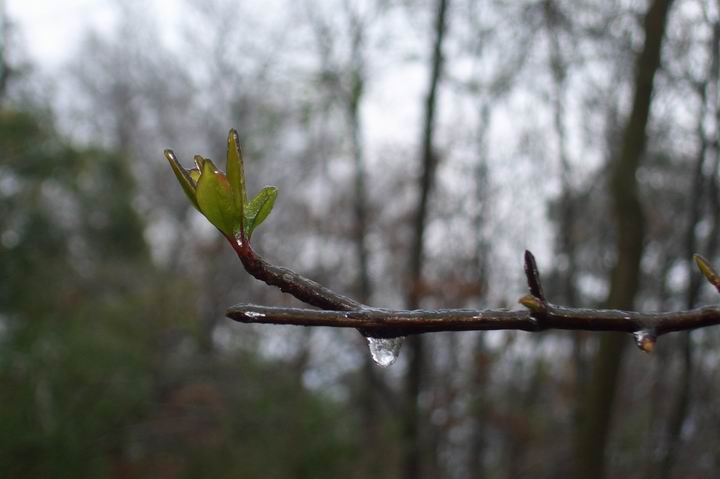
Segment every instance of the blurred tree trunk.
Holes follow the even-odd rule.
[[[705,176],[705,158],[709,144],[705,131],[705,118],[707,114],[708,86],[712,85],[715,92],[715,106],[717,115],[718,83],[720,76],[720,21],[716,20],[712,23],[713,33],[709,46],[712,60],[708,77],[697,87],[701,108],[698,117],[697,135],[700,143],[695,163],[692,195],[690,199],[689,219],[685,236],[685,254],[688,264],[689,278],[684,305],[689,309],[696,306],[700,292],[701,281],[700,276],[691,273],[694,269],[692,258],[693,253],[697,252],[697,225],[702,216],[702,207],[708,186]],[[680,436],[691,405],[692,374],[694,369],[692,351],[691,333],[682,333],[682,367],[677,381],[676,392],[672,408],[660,446],[661,455],[655,477],[670,478],[675,465],[681,441]],[[711,237],[709,244],[704,249],[704,254],[714,253],[718,241]],[[717,216],[715,219],[712,232],[716,233]]]
[[[409,260],[409,270],[406,295],[406,305],[410,310],[420,307],[422,271],[424,260],[424,237],[429,201],[434,181],[436,162],[434,147],[435,122],[437,101],[437,93],[443,65],[443,43],[447,32],[446,17],[449,0],[437,0],[437,7],[434,24],[434,35],[428,92],[425,98],[421,148],[421,174],[419,178],[419,194],[418,205],[414,223],[414,234]],[[421,464],[422,450],[421,420],[418,407],[418,399],[422,385],[424,354],[423,339],[421,335],[415,335],[408,338],[407,345],[408,366],[405,379],[405,399],[403,425],[403,477],[407,479],[415,479],[423,477]]]
[[[476,479],[486,477],[486,468],[485,453],[487,445],[487,436],[486,425],[488,417],[488,402],[486,394],[491,364],[491,358],[485,342],[484,334],[480,331],[477,335],[473,353],[472,372],[470,387],[471,403],[469,414],[472,424],[467,462],[468,477]]]
[[[556,246],[556,257],[563,258],[561,271],[559,271],[559,282],[561,289],[557,299],[564,304],[578,306],[578,295],[576,287],[576,249],[577,244],[574,232],[576,220],[576,197],[571,181],[573,173],[567,147],[566,108],[567,72],[569,65],[563,54],[560,35],[565,26],[566,18],[555,0],[546,0],[542,6],[550,45],[549,60],[549,68],[553,77],[552,92],[553,123],[557,144],[557,153],[560,170],[561,193],[558,206],[559,210]],[[587,355],[583,353],[583,346],[587,333],[580,331],[570,332],[573,344],[573,370],[575,389],[579,393],[585,390],[587,379]],[[579,423],[581,416],[580,404],[577,402],[573,415],[575,423]]]
[[[485,343],[484,333],[480,332],[476,337],[473,353],[473,361],[471,365],[471,377],[469,383],[470,408],[469,413],[472,427],[467,466],[469,477],[476,478],[485,477],[485,463],[484,456],[486,445],[486,425],[488,413],[487,386],[491,365],[490,354]],[[490,108],[487,101],[480,101],[477,147],[478,158],[474,173],[475,181],[475,200],[479,206],[473,219],[475,235],[475,243],[473,265],[476,272],[476,276],[483,286],[479,300],[485,296],[485,284],[488,270],[487,265],[487,258],[489,250],[489,245],[483,233],[486,216],[488,195],[487,138],[490,120]]]
[[[325,20],[311,7],[310,14],[321,58],[322,78],[333,100],[338,103],[344,118],[353,165],[353,201],[354,221],[352,237],[357,267],[354,296],[363,304],[369,304],[372,296],[372,285],[369,272],[369,252],[367,246],[368,217],[367,212],[366,170],[363,135],[362,110],[367,76],[365,47],[369,19],[350,2],[343,3],[341,29],[346,33],[350,49],[347,58],[333,58],[338,40],[331,33],[330,20]],[[364,444],[377,444],[381,420],[378,416],[379,410],[377,400],[382,379],[377,372],[370,354],[365,354],[362,372],[362,381],[358,398],[362,427],[362,436]],[[362,454],[363,474],[378,475],[384,458],[371,448],[364,448]]]
[[[358,269],[358,284],[357,289],[360,302],[367,304],[372,294],[368,266],[368,251],[366,242],[367,232],[367,195],[365,185],[366,172],[362,134],[362,129],[360,108],[365,86],[362,46],[364,33],[356,20],[353,24],[352,36],[350,82],[346,105],[346,112],[351,141],[351,147],[354,166],[354,204],[355,222],[354,235]]]
[[[354,196],[353,200],[355,219],[354,236],[356,260],[358,269],[356,290],[358,300],[364,304],[369,304],[372,296],[372,286],[369,273],[369,254],[367,246],[367,194],[365,184],[366,172],[361,115],[361,106],[365,89],[365,63],[363,50],[365,33],[363,22],[356,14],[348,11],[351,37],[351,46],[348,91],[344,92],[346,121],[350,133],[351,151],[354,168]],[[377,444],[378,440],[380,421],[376,399],[376,384],[381,378],[376,378],[375,366],[370,354],[364,355],[361,405],[363,440],[365,444]],[[371,448],[366,448],[364,453],[365,473],[375,476],[381,472],[383,457]]]
[[[565,94],[567,87],[566,82],[568,63],[563,56],[559,37],[563,19],[563,15],[554,1],[548,0],[544,4],[545,21],[550,44],[549,65],[553,79],[552,90],[553,125],[556,137],[558,162],[560,167],[561,197],[558,239],[558,253],[566,258],[562,279],[562,286],[563,290],[562,301],[567,304],[576,305],[576,296],[574,272],[575,268],[575,245],[572,232],[574,221],[574,202],[571,180],[573,174],[570,163],[567,148],[567,136],[565,124],[566,110]]]
[[[720,21],[716,20],[712,23],[713,33],[710,43],[711,56],[712,60],[708,77],[697,87],[702,109],[699,114],[697,131],[699,147],[694,169],[694,179],[687,226],[684,251],[689,274],[688,287],[686,291],[685,306],[689,309],[696,307],[700,291],[701,281],[700,275],[693,274],[694,266],[691,257],[697,250],[697,227],[702,215],[702,207],[707,191],[707,181],[705,177],[704,168],[708,142],[705,132],[705,119],[707,112],[708,87],[712,84],[715,91],[716,112],[718,94],[717,89],[720,76]],[[690,391],[692,384],[693,362],[690,332],[684,332],[681,337],[682,368],[674,390],[676,394],[672,404],[672,408],[660,446],[661,455],[656,476],[665,479],[670,477],[675,464],[681,441],[681,433],[690,409],[692,396]],[[703,253],[708,254],[707,247]]]
[[[652,385],[647,396],[647,400],[650,406],[648,414],[648,420],[646,428],[648,440],[644,448],[645,474],[646,479],[655,479],[657,475],[658,448],[661,440],[661,429],[665,426],[663,422],[665,418],[662,414],[664,409],[666,395],[664,389],[666,382],[670,356],[673,352],[670,347],[666,352],[663,347],[663,354],[657,354],[654,363]],[[657,291],[653,294],[659,300],[657,309],[661,311],[674,308],[673,297],[667,280],[669,273],[677,258],[675,253],[668,248],[658,261],[660,268],[657,273],[657,278],[665,278],[654,285]]]
[[[644,237],[644,217],[638,191],[636,174],[646,147],[647,127],[653,90],[654,77],[660,65],[662,41],[672,0],[653,0],[648,9],[644,21],[645,43],[636,63],[634,94],[631,112],[623,134],[619,154],[611,161],[609,185],[616,228],[616,243],[617,259],[611,275],[610,289],[606,302],[608,308],[632,309],[639,287],[640,267]],[[594,362],[594,370],[584,398],[584,417],[579,429],[576,454],[577,466],[577,477],[592,479],[605,477],[605,453],[621,366],[627,335],[605,334],[601,338]]]

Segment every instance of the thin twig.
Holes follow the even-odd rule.
[[[304,326],[320,326],[357,329],[366,336],[388,338],[445,331],[502,330],[520,330],[534,332],[552,329],[598,331],[613,331],[633,333],[638,347],[647,352],[653,351],[657,336],[671,332],[689,330],[720,324],[720,307],[710,306],[685,311],[648,313],[633,311],[575,308],[559,306],[549,303],[544,296],[539,273],[534,257],[529,251],[525,251],[525,271],[530,293],[519,300],[528,310],[485,309],[396,310],[372,308],[337,293],[291,270],[270,264],[254,252],[248,243],[231,241],[246,270],[256,278],[322,310],[262,306],[246,304],[235,305],[227,310],[226,315],[233,320],[245,323],[280,324]],[[697,254],[694,258],[699,268],[711,284],[720,286],[720,278],[705,259]]]
[[[335,292],[289,269],[272,265],[261,257],[253,250],[248,242],[241,242],[228,238],[248,273],[269,285],[277,287],[301,301],[321,309],[347,311],[366,308],[366,306],[350,298]]]
[[[307,326],[320,326],[362,329],[371,337],[393,337],[447,331],[502,330],[520,330],[534,332],[552,329],[598,331],[615,331],[632,333],[653,330],[658,335],[676,331],[688,330],[720,324],[720,307],[712,306],[677,312],[651,313],[614,310],[570,308],[549,305],[543,314],[542,322],[531,318],[531,312],[526,310],[486,310],[464,309],[412,310],[366,309],[347,311],[334,311],[297,308],[271,307],[248,304],[238,304],[228,309],[227,316],[239,322]]]

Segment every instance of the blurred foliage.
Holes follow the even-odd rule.
[[[57,476],[60,471],[70,477],[102,473],[107,457],[121,446],[122,437],[116,432],[128,418],[137,417],[147,406],[152,391],[147,320],[144,310],[151,299],[143,290],[142,278],[151,266],[142,234],[142,223],[128,201],[134,186],[126,164],[118,157],[100,150],[78,150],[62,142],[57,135],[29,114],[5,109],[0,114],[0,148],[7,161],[2,168],[2,248],[0,252],[0,274],[6,279],[0,287],[0,311],[4,322],[0,355],[0,431],[1,469],[12,471],[14,476]]]
[[[306,391],[294,370],[262,361],[251,354],[213,358],[201,357],[195,346],[198,319],[187,280],[177,280],[152,262],[143,235],[144,223],[132,205],[135,185],[128,160],[103,149],[80,149],[66,143],[46,123],[28,113],[6,109],[0,112],[0,157],[6,159],[0,168],[0,239],[0,463],[3,477],[336,477],[353,462],[352,419],[343,415],[338,402]]]

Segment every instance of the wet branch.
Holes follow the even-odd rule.
[[[247,272],[259,280],[271,286],[279,287],[282,291],[290,294],[299,300],[308,304],[322,309],[346,311],[365,308],[368,307],[352,299],[337,293],[289,269],[270,264],[256,253],[247,241],[238,241],[228,237],[233,248],[237,253]]]
[[[612,331],[632,333],[639,348],[650,353],[654,348],[657,337],[670,332],[690,330],[720,324],[720,307],[708,306],[684,311],[648,313],[633,311],[576,308],[554,305],[545,299],[539,273],[534,257],[529,251],[525,251],[525,271],[530,293],[518,300],[527,310],[485,309],[392,310],[369,307],[337,293],[288,269],[272,265],[257,255],[248,244],[232,243],[247,271],[256,278],[322,310],[238,304],[228,309],[226,315],[237,322],[307,326],[320,326],[358,329],[364,336],[387,338],[446,331],[513,330],[536,332],[553,329],[595,331]],[[703,257],[695,255],[695,262],[708,281],[720,291],[720,277]]]
[[[350,311],[318,310],[299,308],[272,307],[248,304],[239,304],[228,309],[227,316],[239,322],[309,326],[320,326],[361,329],[372,337],[394,337],[446,331],[503,330],[521,330],[535,332],[552,329],[598,331],[643,332],[657,336],[669,332],[695,329],[720,323],[720,307],[711,306],[685,311],[661,313],[645,313],[629,311],[571,308],[561,307],[547,304],[541,315],[529,311],[496,309],[480,310],[472,309],[398,310],[369,308]]]

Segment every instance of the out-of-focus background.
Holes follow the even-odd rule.
[[[251,278],[214,228],[191,207],[160,152],[170,146],[188,167],[195,153],[223,164],[227,130],[239,129],[251,193],[267,183],[280,187],[276,209],[252,240],[261,255],[364,302],[383,307],[514,307],[523,292],[522,251],[535,251],[550,301],[577,306],[614,306],[610,273],[616,264],[637,262],[638,287],[631,282],[620,292],[639,310],[674,310],[719,301],[691,267],[690,254],[698,251],[717,263],[720,232],[720,86],[720,9],[714,0],[637,1],[339,0],[154,0],[4,0],[0,13],[0,473],[1,477],[106,478],[525,478],[588,477],[657,478],[710,478],[720,469],[720,328],[663,336],[652,356],[635,350],[630,336],[559,332],[442,333],[406,342],[397,363],[386,369],[372,365],[364,339],[354,331],[235,324],[223,315],[231,304],[298,305],[292,298]],[[634,188],[644,211],[644,232],[633,262],[617,244],[641,223],[631,218],[618,230],[618,218],[635,213]],[[661,63],[655,74],[651,56],[661,48]]]

